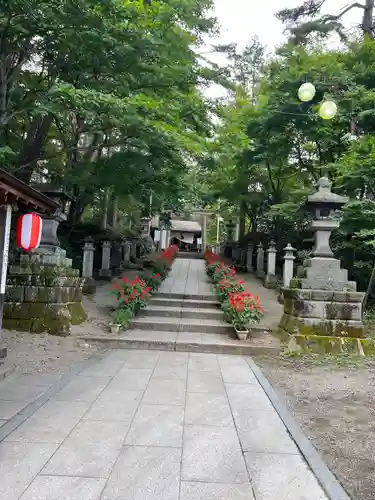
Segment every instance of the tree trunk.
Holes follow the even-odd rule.
[[[110,188],[106,188],[105,190],[103,204],[103,211],[101,223],[101,229],[106,229],[108,224],[108,212],[110,196]]]
[[[375,0],[366,0],[364,13],[363,15],[362,24],[362,28],[364,32],[370,36],[370,38],[374,40],[375,36],[374,35],[373,25],[374,7]]]
[[[245,236],[246,229],[245,227],[246,221],[247,205],[245,201],[241,201],[240,204],[240,210],[239,229],[239,241],[242,242]]]
[[[39,117],[34,119],[31,126],[18,157],[16,164],[16,169],[15,174],[19,179],[28,184],[30,181],[38,160],[40,159],[44,143],[52,123],[54,117],[50,114],[48,114],[43,117]]]

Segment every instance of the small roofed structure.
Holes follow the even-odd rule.
[[[53,215],[59,207],[59,203],[58,203],[39,191],[31,187],[9,173],[0,168],[0,206],[3,207],[10,205],[23,209],[32,209],[44,214]]]
[[[191,251],[198,251],[201,249],[202,241],[202,227],[199,222],[191,220],[182,220],[173,218],[170,220],[169,237],[169,243],[177,245],[180,250]],[[154,217],[151,222],[151,229],[159,229],[159,217]]]
[[[47,196],[26,184],[2,169],[0,169],[0,272],[1,270],[0,279],[0,365],[6,356],[6,348],[1,346],[3,312],[5,291],[7,275],[10,233],[12,212],[15,210],[25,212],[33,210],[41,214],[52,215],[58,210],[59,204]]]

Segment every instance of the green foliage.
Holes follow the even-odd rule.
[[[155,198],[168,196],[174,203],[181,195],[180,179],[184,177],[191,163],[199,161],[203,150],[205,137],[211,133],[206,102],[196,88],[202,75],[195,49],[201,42],[202,36],[214,30],[214,21],[208,14],[212,0],[153,1],[133,0],[109,0],[102,2],[83,0],[68,2],[61,0],[11,0],[0,4],[0,56],[3,66],[0,83],[0,166],[13,172],[27,182],[43,179],[65,188],[73,198],[69,222],[76,223],[88,207],[100,205],[109,189],[112,196],[122,197],[137,192],[137,197],[145,205],[151,189],[155,194]]]
[[[320,44],[303,47],[288,44],[281,48],[276,56],[262,68],[263,77],[258,86],[256,102],[252,100],[250,92],[244,86],[223,106],[217,110],[220,120],[216,128],[215,140],[208,143],[209,157],[206,162],[206,171],[213,193],[225,204],[233,206],[233,214],[240,215],[239,207],[246,212],[246,237],[254,242],[275,240],[278,250],[282,249],[288,242],[300,250],[310,250],[312,246],[312,234],[309,229],[311,215],[305,209],[306,196],[312,192],[319,177],[327,175],[332,179],[334,191],[350,196],[350,202],[343,209],[340,230],[333,235],[332,244],[335,252],[349,272],[350,278],[356,280],[360,290],[366,290],[374,264],[373,252],[375,245],[375,135],[375,42],[366,36],[362,41],[350,43],[345,50],[332,52]],[[321,120],[318,113],[320,102],[329,99],[335,100],[339,113],[332,121]],[[298,87],[305,82],[312,82],[316,88],[316,96],[310,103],[303,103],[297,98]],[[296,23],[300,20],[300,11],[295,11]]]

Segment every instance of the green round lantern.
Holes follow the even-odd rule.
[[[321,104],[319,111],[319,114],[322,119],[329,120],[334,118],[337,112],[337,105],[332,101],[326,101]]]
[[[298,91],[298,96],[301,101],[306,102],[310,101],[314,98],[316,91],[315,86],[312,84],[307,82],[301,85]]]

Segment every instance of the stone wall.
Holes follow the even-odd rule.
[[[71,324],[79,324],[87,319],[81,303],[82,297],[82,288],[84,279],[79,277],[79,270],[67,266],[49,265],[41,264],[40,255],[32,254],[30,255],[22,255],[20,264],[10,266],[8,274],[4,308],[4,328],[35,333],[47,332],[51,334],[64,336],[69,335]]]

